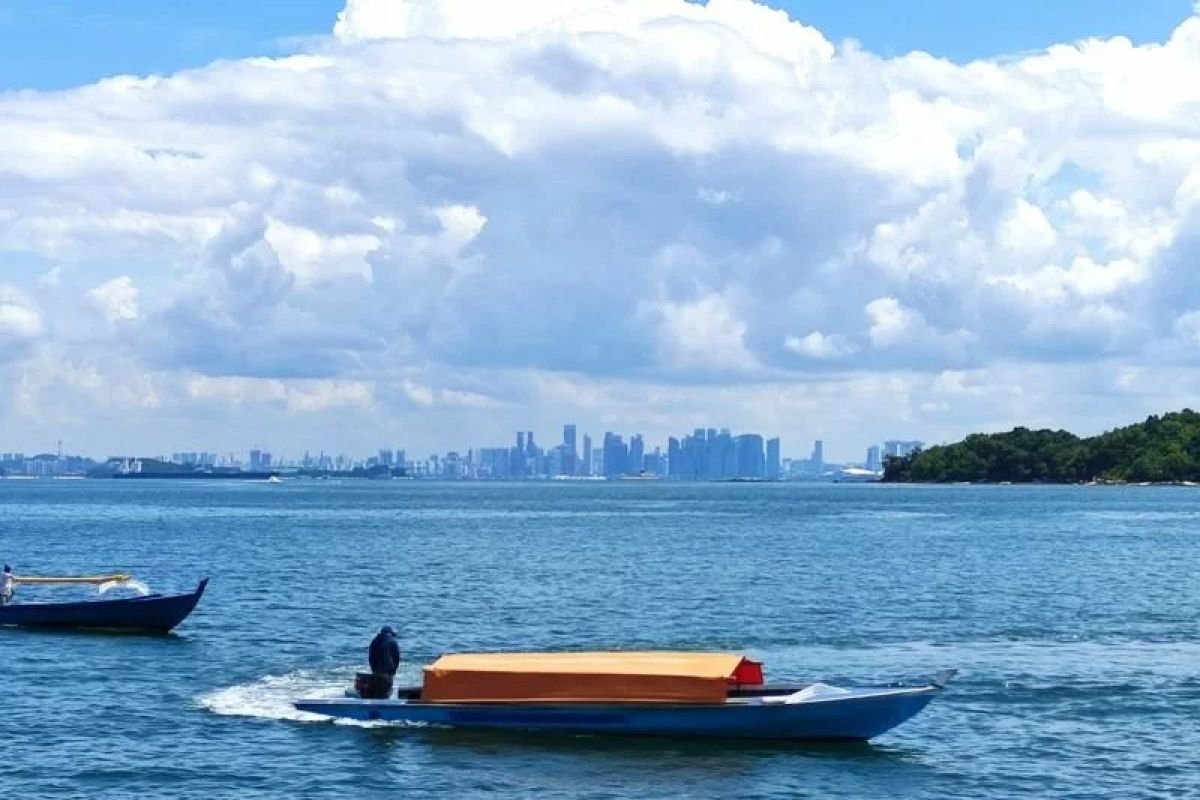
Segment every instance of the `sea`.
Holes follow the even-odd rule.
[[[468,483],[287,480],[270,482],[0,481],[0,557],[21,574],[130,572],[156,591],[187,591],[206,575],[212,582],[197,611],[168,637],[0,630],[0,792],[9,797],[318,798],[322,797],[751,798],[1200,798],[1200,489],[1182,487],[944,486],[626,482]],[[958,668],[959,678],[917,718],[868,744],[804,744],[468,732],[415,726],[331,722],[293,710],[293,698],[340,695],[365,663],[367,642],[384,623],[398,628],[405,655],[400,682],[419,683],[420,669],[442,652],[637,648],[735,650],[765,662],[768,680],[856,684],[919,683],[941,668]],[[95,596],[95,588],[26,587],[22,600]]]

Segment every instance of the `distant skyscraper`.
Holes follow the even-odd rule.
[[[817,474],[824,474],[823,440],[815,440],[811,458],[810,460],[811,470]]]
[[[516,435],[517,437],[517,450],[523,455],[526,453],[526,438],[524,432],[518,431]]]
[[[865,466],[868,470],[877,471],[881,469],[882,463],[880,447],[876,445],[873,445],[868,448],[866,462]]]
[[[767,441],[766,446],[767,450],[766,459],[766,477],[770,480],[778,480],[781,476],[780,439],[776,437]]]
[[[628,449],[621,436],[610,432],[606,432],[603,445],[603,472],[606,477],[615,477],[626,473],[628,466]]]
[[[536,452],[536,446],[534,442],[534,435],[532,431],[528,431],[526,434],[526,455],[534,455]]]
[[[883,453],[884,457],[903,457],[907,456],[923,447],[923,442],[914,440],[907,441],[903,440],[889,440],[884,443],[884,448]]]
[[[564,462],[561,466],[562,474],[572,475],[577,472],[577,433],[575,424],[565,424],[563,434],[563,445],[565,449],[565,455]]]
[[[592,461],[592,440],[590,436],[585,434],[582,438],[582,446],[579,473],[588,477],[593,474]]]
[[[733,475],[728,477],[759,478],[764,477],[765,469],[765,461],[763,453],[763,441],[761,436],[757,434],[746,434],[733,438],[735,458],[734,456],[735,467]]]
[[[644,441],[641,434],[635,434],[630,441],[628,455],[628,464],[626,471],[630,474],[637,474],[641,473],[644,467],[643,461],[644,453]]]

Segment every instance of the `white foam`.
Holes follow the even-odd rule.
[[[349,684],[345,677],[354,675],[352,670],[343,671],[338,675],[302,670],[279,676],[267,676],[248,683],[231,686],[202,695],[197,698],[198,703],[207,710],[220,715],[252,717],[262,719],[307,722],[328,722],[330,718],[297,710],[292,704],[300,698],[338,698],[343,696]]]
[[[132,579],[126,580],[117,580],[105,582],[99,585],[98,590],[99,594],[104,594],[115,588],[128,589],[135,591],[141,596],[145,596],[150,594],[150,590],[148,585],[140,580]]]

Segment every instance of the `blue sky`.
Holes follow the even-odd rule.
[[[0,0],[0,88],[0,124],[0,450],[42,451],[61,438],[71,450],[95,454],[263,448],[282,455],[403,447],[415,452],[508,444],[517,429],[552,442],[566,421],[599,438],[607,429],[657,442],[700,426],[781,435],[786,455],[805,455],[819,437],[831,459],[862,459],[869,445],[888,439],[954,440],[971,431],[1043,426],[1089,433],[1193,403],[1200,388],[1200,18],[1186,2],[790,2],[786,12],[747,0],[510,0],[350,0],[261,4]]]
[[[0,87],[56,89],[85,84],[115,73],[163,73],[204,65],[216,59],[275,54],[293,48],[292,38],[327,34],[343,3],[338,0],[271,0],[249,4],[235,0],[177,3],[158,0],[108,0],[102,3],[55,0],[0,0]],[[776,0],[771,4],[818,28],[835,42],[854,37],[872,52],[891,57],[919,49],[959,61],[1044,48],[1050,44],[1094,36],[1126,35],[1136,42],[1161,41],[1191,10],[1190,0],[1140,0],[1136,2],[1097,2],[1093,0],[1024,0],[969,2],[954,0]]]

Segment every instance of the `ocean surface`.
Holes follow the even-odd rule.
[[[264,483],[69,481],[0,481],[0,558],[29,574],[129,571],[158,591],[190,590],[202,575],[213,581],[197,611],[170,637],[147,637],[0,630],[0,791],[14,797],[340,798],[389,796],[889,798],[1008,797],[1136,798],[1200,796],[1200,488],[608,483],[457,484],[365,481]],[[743,650],[765,662],[769,679],[867,683],[922,680],[941,667],[960,668],[960,678],[919,717],[868,745],[809,745],[525,735],[334,723],[292,711],[293,697],[339,695],[362,665],[370,636],[385,622],[399,628],[407,662],[400,678],[417,683],[421,666],[445,650],[685,648]],[[28,587],[22,598],[83,596],[95,589]]]

